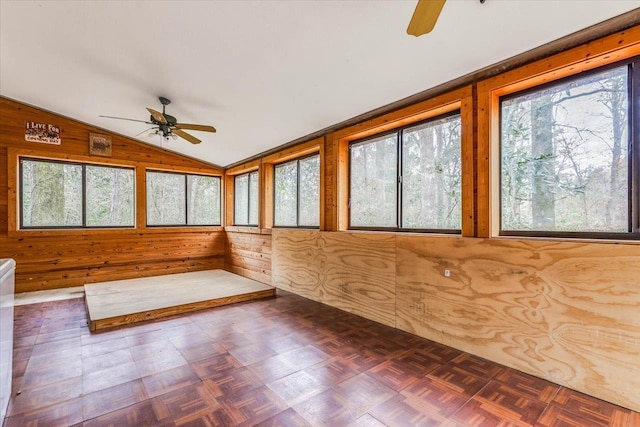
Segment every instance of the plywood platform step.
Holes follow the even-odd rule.
[[[240,302],[275,296],[275,288],[247,278],[222,270],[203,271],[98,283],[84,285],[89,328],[93,331],[164,317],[197,310]]]

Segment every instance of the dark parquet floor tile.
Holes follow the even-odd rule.
[[[231,367],[227,369],[216,371],[202,380],[205,385],[209,388],[216,397],[234,394],[241,391],[245,392],[260,387],[265,383],[250,369],[246,367],[237,368]]]
[[[333,389],[329,389],[321,393],[303,401],[293,407],[308,423],[314,426],[320,426],[335,427],[345,426],[356,420],[361,414],[345,400],[345,398]]]
[[[201,380],[190,365],[185,365],[147,376],[142,378],[142,382],[148,396],[153,397],[181,388],[199,383]]]
[[[596,425],[622,425],[627,420],[631,420],[630,411],[626,409],[600,400],[576,391],[561,387],[552,402],[552,406],[561,408],[560,414],[565,414],[562,418],[571,417],[566,413],[576,414],[585,419],[591,424]]]
[[[551,401],[558,392],[560,386],[547,381],[513,369],[506,369],[496,376],[495,380],[507,385],[521,394],[547,403]]]
[[[83,415],[83,403],[81,397],[32,410],[6,418],[3,427],[47,426],[48,427],[65,427],[82,422],[84,418]]]
[[[397,395],[397,393],[392,389],[365,373],[361,373],[333,387],[349,406],[356,409],[358,416],[363,414],[373,407]]]
[[[440,415],[429,406],[423,405],[421,401],[400,395],[386,401],[369,411],[375,418],[387,426],[399,427],[410,426],[438,426],[447,419]]]
[[[83,407],[84,419],[90,419],[128,406],[145,400],[149,397],[144,388],[142,381],[138,379],[109,388],[86,394],[82,397],[83,403]]]
[[[244,391],[239,391],[233,394],[221,396],[218,399],[230,415],[235,425],[245,424],[250,425],[254,425],[274,416],[289,407],[278,395],[266,386],[262,386],[255,389]]]
[[[427,377],[425,377],[411,384],[400,392],[402,395],[419,402],[424,406],[430,408],[430,413],[435,413],[445,418],[450,416],[465,404],[469,399],[464,395],[455,391],[445,384]]]
[[[323,385],[317,377],[304,371],[299,371],[279,379],[266,385],[272,390],[290,406],[292,406],[312,396],[320,393],[327,389],[328,385]]]
[[[312,424],[309,423],[292,408],[288,408],[287,410],[281,412],[266,420],[256,424],[256,426],[263,427],[312,427]]]
[[[438,425],[444,427],[495,426],[611,426],[640,427],[640,414],[446,346],[280,291],[277,298],[232,305],[94,333],[88,331],[82,298],[15,307],[13,393],[4,427],[23,426],[287,426],[403,426]]]
[[[114,411],[98,417],[87,420],[83,423],[83,427],[112,427],[135,426],[158,426],[163,425],[156,416],[151,400],[147,400],[142,402]]]
[[[448,365],[443,365],[428,374],[428,378],[441,383],[449,387],[454,391],[467,397],[471,397],[481,390],[485,386],[488,384],[489,380],[487,379],[477,377],[461,367]]]

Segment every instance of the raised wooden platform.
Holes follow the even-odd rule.
[[[275,288],[223,270],[202,271],[134,279],[97,283],[84,285],[88,322],[91,331],[159,318],[196,310],[250,300],[275,296]]]

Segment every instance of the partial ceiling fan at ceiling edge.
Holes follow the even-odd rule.
[[[178,123],[176,118],[166,113],[166,105],[171,104],[170,100],[164,97],[159,97],[159,100],[163,107],[162,113],[148,107],[147,110],[150,114],[149,121],[102,115],[100,117],[139,122],[154,125],[150,128],[135,136],[137,137],[154,129],[156,130],[150,136],[158,134],[167,140],[170,137],[179,137],[193,144],[198,144],[202,141],[184,130],[191,130],[216,133],[216,129],[212,126],[196,124]]]
[[[411,20],[407,29],[407,34],[418,37],[425,34],[430,33],[433,29],[444,6],[446,0],[419,0]],[[486,0],[479,0],[482,4]]]

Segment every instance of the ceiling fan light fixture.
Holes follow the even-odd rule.
[[[155,131],[148,133],[148,137],[159,136],[166,140],[182,138],[193,144],[199,144],[201,140],[183,130],[191,130],[215,133],[216,129],[212,126],[208,125],[179,123],[175,117],[167,114],[165,107],[172,102],[163,96],[158,98],[163,107],[161,112],[147,107],[147,110],[150,114],[149,120],[147,121],[110,116],[99,116],[102,117],[146,123],[154,126],[150,129],[135,136],[137,137],[141,136],[150,130],[155,128]]]

